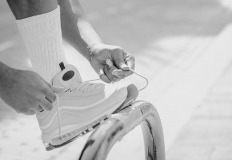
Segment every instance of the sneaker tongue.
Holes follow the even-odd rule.
[[[66,88],[75,88],[81,84],[83,82],[79,80],[81,79],[75,78],[77,77],[74,77],[71,82],[70,85]]]

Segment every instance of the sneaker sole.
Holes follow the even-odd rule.
[[[104,116],[104,118],[101,118],[96,121],[88,126],[89,127],[84,127],[87,129],[77,129],[73,131],[63,135],[57,138],[52,139],[51,141],[66,141],[61,144],[57,145],[53,145],[52,143],[46,143],[46,142],[44,143],[46,151],[50,151],[54,149],[59,148],[66,145],[75,140],[75,139],[85,135],[86,134],[90,132],[94,129],[101,124],[111,116]]]
[[[85,126],[81,128],[76,129],[58,137],[53,138],[49,141],[51,142],[43,142],[43,143],[45,147],[46,151],[50,151],[54,149],[59,148],[66,145],[75,140],[75,139],[80,137],[88,133],[104,122],[106,120],[111,117],[112,114],[120,108],[123,104],[120,103],[117,108],[113,110],[109,110],[110,113],[109,113],[104,116]],[[116,105],[117,107],[117,104]]]

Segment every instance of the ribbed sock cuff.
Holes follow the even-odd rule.
[[[61,62],[67,63],[63,46],[62,35],[61,31],[60,12],[60,8],[59,6],[54,10],[44,14],[34,16],[19,20],[15,20],[23,39],[34,70],[42,76],[46,81],[50,82],[54,75],[60,71],[59,63]]]

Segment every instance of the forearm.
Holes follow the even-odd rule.
[[[8,66],[0,61],[0,98],[1,96],[2,87],[10,86],[14,85],[10,82],[9,83],[9,79],[7,77],[15,73],[16,69],[14,69]]]
[[[10,67],[9,67],[0,61],[0,85],[2,80],[3,80],[4,76],[5,75],[9,73]]]
[[[101,40],[90,24],[86,19],[83,11],[78,1],[75,1],[75,6],[74,4],[73,11],[69,0],[58,0],[58,2],[61,8],[61,24],[63,37],[65,41],[66,41],[82,54],[86,59],[90,60],[90,53],[89,48],[94,44],[99,43],[102,41]]]

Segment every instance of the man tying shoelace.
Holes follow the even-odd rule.
[[[135,63],[134,57],[130,55],[120,47],[104,44],[85,18],[80,3],[75,1],[76,8],[72,10],[72,6],[69,0],[7,0],[8,3],[16,19],[16,24],[23,39],[26,49],[31,61],[34,72],[14,69],[0,62],[0,97],[10,106],[18,112],[30,115],[36,114],[42,134],[42,140],[47,150],[59,147],[84,134],[109,117],[116,110],[126,106],[133,102],[138,96],[138,90],[135,85],[131,84],[123,85],[111,82],[117,82],[134,73]],[[78,70],[67,62],[62,41],[63,39],[72,46],[88,60],[90,64],[99,76],[100,79],[109,84],[91,81],[83,82]]]

